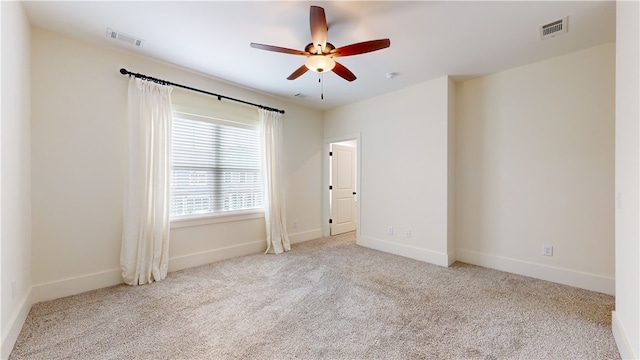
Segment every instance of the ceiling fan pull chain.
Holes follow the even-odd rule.
[[[319,81],[321,84],[321,100],[325,99],[324,98],[323,91],[323,73],[319,73]]]

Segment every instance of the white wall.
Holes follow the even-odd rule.
[[[324,138],[335,138],[356,134],[361,134],[361,186],[359,194],[360,218],[358,243],[365,246],[418,259],[445,266],[449,264],[448,244],[448,131],[448,92],[450,82],[448,76],[325,112]],[[387,235],[388,226],[394,226],[394,235]],[[405,238],[405,230],[412,230],[411,238]]]
[[[617,2],[616,37],[616,131],[615,183],[616,193],[621,194],[621,204],[616,207],[615,220],[615,243],[616,303],[613,315],[613,332],[621,354],[626,359],[640,358],[640,194],[639,190],[640,180],[640,128],[639,124],[640,118],[640,74],[639,70],[640,58],[640,7],[638,1],[630,2]]]
[[[546,61],[456,84],[446,77],[325,112],[325,139],[360,133],[362,138],[361,235],[357,242],[366,246],[443,265],[457,260],[612,294],[614,290],[614,214],[612,198],[614,178],[614,44],[608,44]],[[541,257],[542,244],[554,245],[554,257]],[[387,226],[394,226],[394,235],[387,235]],[[405,238],[405,229],[412,229],[412,238]]]
[[[456,104],[456,85],[450,77],[448,84],[448,96],[447,100],[448,118],[448,145],[447,152],[448,162],[448,183],[447,188],[448,192],[447,217],[448,226],[447,252],[449,255],[449,265],[456,261],[455,253],[456,249],[456,230],[455,226],[456,222],[455,215],[456,192],[455,185],[455,166],[456,142],[455,138],[456,120],[456,114],[455,110]]]
[[[284,170],[288,224],[294,218],[298,219],[298,229],[289,229],[294,241],[307,240],[321,235],[321,188],[322,116],[319,112],[140,57],[91,45],[34,28],[32,39],[32,113],[33,280],[35,302],[120,283],[119,258],[122,224],[122,209],[126,163],[126,121],[127,79],[117,71],[121,68],[285,110],[285,149]],[[263,218],[171,229],[170,271],[234,256],[262,251],[266,248]]]
[[[456,96],[456,220],[457,260],[611,294],[614,290],[614,128],[615,45],[611,43],[541,62],[459,83]],[[553,257],[544,257],[541,252],[543,244],[553,245]]]
[[[323,126],[321,113],[143,58],[75,41],[29,26],[18,2],[2,2],[2,124],[0,131],[2,181],[1,186],[0,235],[2,358],[7,356],[29,308],[29,284],[34,284],[34,299],[38,301],[119,283],[119,257],[126,142],[126,79],[116,71],[121,67],[286,110],[286,153],[284,162],[288,226],[298,219],[298,229],[289,228],[293,241],[307,240],[321,234],[322,138],[362,134],[361,244],[443,265],[453,260],[453,245],[467,261],[584,287],[585,278],[608,293],[613,282],[613,163],[612,126],[613,106],[613,52],[611,44],[455,85],[446,77],[326,112]],[[638,236],[638,94],[637,82],[638,46],[638,3],[618,3],[617,165],[616,188],[624,194],[624,207],[616,212],[616,309],[613,329],[622,353],[638,355],[638,285],[639,271]],[[174,269],[262,249],[262,219],[173,229],[170,266]],[[540,258],[541,238],[555,246],[553,258]],[[11,277],[18,283],[16,300],[11,299]],[[394,236],[386,235],[387,226],[395,226]],[[404,238],[405,229],[412,229],[412,238]],[[556,221],[569,213],[568,222]],[[511,221],[500,227],[501,217]]]
[[[31,262],[31,219],[30,120],[30,25],[19,2],[10,2],[2,1],[1,6],[1,40],[2,44],[1,65],[2,86],[1,91],[0,159],[1,169],[0,249],[1,283],[0,300],[1,304],[0,325],[2,338],[1,358],[7,358],[13,346],[30,308]],[[15,295],[12,290],[12,285],[15,281]]]

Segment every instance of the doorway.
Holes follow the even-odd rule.
[[[324,170],[325,186],[324,199],[325,209],[324,214],[325,220],[323,230],[323,236],[331,236],[356,231],[356,238],[359,238],[360,200],[360,161],[361,155],[359,134],[340,138],[325,139],[326,160]]]

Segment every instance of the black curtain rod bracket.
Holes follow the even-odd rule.
[[[193,91],[198,92],[217,97],[219,101],[225,99],[257,107],[265,110],[277,112],[284,114],[286,111],[269,107],[230,97],[198,89],[183,85],[152,77],[143,74],[135,73],[129,71],[121,67],[120,72],[123,75],[127,75],[158,83],[164,85],[168,85],[182,88]]]

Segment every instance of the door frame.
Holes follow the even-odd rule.
[[[326,237],[330,235],[330,226],[329,222],[330,216],[330,195],[329,191],[330,177],[329,179],[331,165],[329,156],[330,146],[333,143],[356,140],[356,187],[357,191],[356,222],[356,240],[360,239],[361,229],[361,211],[363,195],[361,186],[362,162],[361,132],[355,134],[326,138],[324,140],[323,152],[322,159],[323,167],[322,171],[323,175],[322,184],[323,191],[322,192],[323,199],[322,203],[323,207],[322,212],[322,236]]]

